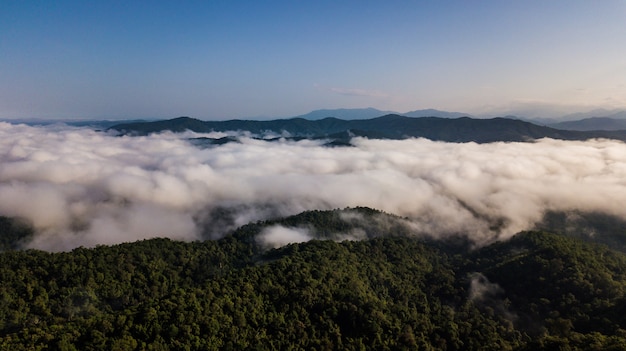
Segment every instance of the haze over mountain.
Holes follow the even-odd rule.
[[[626,119],[626,110],[622,109],[610,109],[612,110],[604,109],[595,109],[589,111],[583,112],[579,112],[565,115],[559,118],[560,122],[572,121],[585,119],[592,118],[603,118],[622,119]]]
[[[592,131],[604,130],[609,131],[626,130],[626,112],[624,118],[619,119],[608,117],[593,117],[572,121],[568,121],[552,124],[550,125],[551,127],[565,130]]]
[[[426,109],[411,111],[405,113],[401,113],[392,111],[383,111],[369,107],[371,108],[360,109],[356,108],[350,109],[325,109],[315,110],[303,115],[295,116],[291,118],[302,118],[310,120],[317,120],[332,117],[345,120],[364,119],[369,119],[391,114],[401,115],[408,117],[432,117],[451,118],[470,117],[472,116],[466,113],[441,111],[434,109]]]
[[[469,113],[443,111],[434,109],[422,109],[420,110],[415,110],[400,114],[407,117],[433,117],[450,118],[473,117]]]
[[[383,111],[371,107],[362,109],[358,108],[326,109],[322,109],[314,110],[306,114],[295,116],[291,118],[301,118],[309,120],[318,120],[330,117],[347,120],[360,119],[368,119],[390,114],[394,114],[397,112],[391,111]]]
[[[610,110],[600,109],[582,113],[571,114],[562,117],[560,122],[550,121],[542,121],[551,127],[559,129],[584,131],[601,130],[626,130],[626,111],[622,110]]]

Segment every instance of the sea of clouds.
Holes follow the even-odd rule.
[[[185,240],[217,238],[238,226],[253,221],[294,214],[307,210],[367,206],[409,218],[415,232],[437,235],[464,234],[477,243],[506,238],[539,222],[547,211],[575,211],[600,212],[626,219],[626,143],[609,140],[569,141],[545,139],[530,143],[491,143],[487,144],[435,142],[423,139],[385,140],[352,139],[353,147],[323,148],[320,141],[274,142],[241,137],[240,142],[205,148],[194,146],[187,138],[201,136],[219,137],[223,134],[208,135],[163,133],[142,137],[123,136],[60,125],[41,127],[0,123],[0,215],[24,218],[32,223],[38,233],[26,246],[53,251],[161,237]],[[217,213],[227,213],[229,220],[225,221]]]

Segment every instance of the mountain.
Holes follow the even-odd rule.
[[[423,109],[421,110],[410,111],[402,114],[403,116],[410,117],[432,117],[451,118],[472,117],[470,114],[457,112],[452,112],[442,111],[434,109]]]
[[[572,121],[568,121],[552,124],[549,126],[554,128],[566,130],[586,131],[605,130],[626,130],[626,119],[618,119],[610,117],[593,117]],[[626,112],[624,114],[626,118]]]
[[[185,242],[157,239],[55,253],[32,250],[0,252],[0,276],[2,280],[0,312],[0,345],[7,350],[183,349],[194,350],[290,349],[401,350],[623,350],[626,343],[626,254],[559,234],[536,231],[520,233],[509,240],[471,249],[458,243],[427,240],[401,227],[401,218],[366,208],[307,212],[294,216],[245,225],[220,240]],[[305,229],[316,234],[318,239],[269,248],[267,240]],[[361,233],[361,241],[346,237],[345,233]]]
[[[362,119],[368,119],[388,114],[397,114],[397,112],[389,111],[382,111],[371,107],[369,108],[341,109],[321,109],[312,111],[306,114],[293,117],[294,118],[301,118],[309,120],[318,120],[326,118],[331,117],[347,120]]]
[[[226,131],[247,131],[257,135],[269,132],[294,136],[316,138],[326,137],[338,133],[347,133],[355,136],[375,134],[377,138],[398,139],[421,137],[439,141],[460,142],[528,141],[546,137],[555,139],[572,140],[584,140],[592,138],[606,138],[626,140],[626,132],[614,131],[569,131],[540,126],[524,121],[504,118],[482,119],[474,119],[467,117],[453,119],[433,117],[413,118],[393,114],[375,118],[360,120],[344,120],[331,117],[313,121],[301,118],[283,119],[267,121],[234,120],[224,121],[203,121],[186,117],[181,117],[169,120],[152,122],[119,124],[110,128],[123,134],[142,135],[164,131],[181,132],[188,130],[197,132]]]
[[[400,113],[392,111],[383,111],[372,108],[363,108],[361,109],[325,109],[315,110],[306,114],[293,117],[294,118],[302,118],[310,120],[318,120],[330,117],[347,120],[365,119],[369,119],[385,115],[394,114],[409,117],[434,117],[449,118],[472,117],[468,113],[450,112],[433,109],[426,109],[411,111],[404,113]]]
[[[602,109],[597,109],[586,112],[569,114],[555,119],[526,119],[532,123],[548,126],[553,128],[567,130],[588,131],[603,130],[607,131],[626,130],[626,111],[617,109],[612,110]]]
[[[578,120],[596,117],[606,117],[619,119],[622,118],[626,118],[626,111],[618,109],[609,110],[605,109],[595,109],[587,112],[575,113],[566,115],[559,118],[559,120],[564,121],[569,121]]]

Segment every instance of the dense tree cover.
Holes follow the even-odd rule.
[[[529,349],[536,349],[541,345],[548,349],[558,345],[578,346],[583,349],[626,349],[626,306],[625,302],[626,272],[626,254],[565,236],[540,232],[530,232],[517,235],[507,242],[495,244],[473,253],[467,258],[470,263],[466,266],[468,270],[479,271],[492,282],[497,282],[501,291],[489,303],[491,308],[500,309],[506,305],[508,317],[518,327],[534,337],[541,336],[530,344]],[[598,344],[592,348],[589,345]]]
[[[0,252],[5,250],[18,249],[23,242],[28,240],[33,234],[33,229],[24,221],[15,218],[11,218],[0,216]]]
[[[542,221],[537,225],[537,229],[552,232],[557,232],[568,236],[572,236],[587,241],[605,244],[612,248],[626,253],[626,220],[609,214],[598,212],[591,212],[572,211],[568,212],[550,212],[546,213]]]
[[[54,253],[31,250],[11,250],[0,253],[0,349],[26,350],[49,349],[72,350],[211,350],[270,349],[483,350],[626,349],[626,255],[573,238],[541,232],[522,233],[508,241],[473,250],[455,244],[435,243],[405,235],[401,226],[392,225],[394,218],[369,209],[356,209],[363,219],[381,216],[367,231],[368,241],[346,241],[316,240],[265,251],[254,237],[267,225],[299,226],[307,222],[330,238],[333,231],[350,231],[359,217],[352,214],[347,221],[344,211],[313,211],[285,219],[247,225],[221,240],[187,243],[162,239]]]

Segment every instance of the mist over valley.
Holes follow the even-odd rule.
[[[626,146],[619,140],[597,139],[570,141],[544,138],[526,142],[452,143],[409,137],[399,140],[373,139],[346,134],[340,147],[329,147],[329,136],[319,135],[314,139],[283,137],[297,133],[280,130],[224,131],[174,133],[166,130],[142,136],[132,136],[59,125],[38,127],[1,123],[0,215],[24,219],[33,225],[36,235],[24,246],[54,251],[162,237],[182,240],[215,239],[246,223],[294,215],[304,211],[339,209],[349,207],[369,207],[407,218],[415,235],[439,237],[462,236],[479,245],[507,238],[521,231],[536,228],[548,213],[599,213],[619,219],[626,218],[621,202],[626,194],[624,189]],[[202,140],[223,140],[208,147]],[[146,122],[138,125],[151,125],[158,122]],[[497,129],[488,135],[499,136]],[[383,119],[380,123],[397,121]]]

